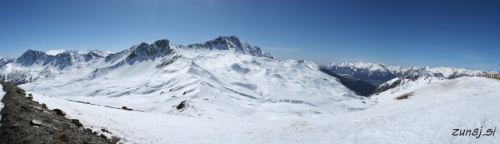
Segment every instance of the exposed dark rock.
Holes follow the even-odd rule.
[[[106,139],[108,139],[106,135],[102,134],[101,133],[100,137]]]
[[[134,109],[128,108],[125,106],[123,106],[122,109],[125,110],[132,111]]]
[[[64,117],[54,114],[42,104],[32,100],[25,98],[24,91],[13,84],[12,83],[0,82],[3,86],[3,89],[6,93],[2,100],[4,107],[1,111],[2,117],[0,121],[1,126],[0,129],[0,144],[9,143],[45,143],[49,144],[58,143],[89,143],[96,144],[111,143],[110,140],[102,138],[87,132],[83,132],[81,123],[74,123],[70,120]]]
[[[57,131],[54,135],[55,138],[62,141],[67,143],[68,142],[70,141],[70,137],[67,135],[63,133],[58,132]]]
[[[41,106],[42,108],[47,109],[47,108],[46,104],[42,103]]]
[[[22,89],[16,89],[16,93],[22,95],[20,96],[25,96],[25,91]]]
[[[85,132],[89,134],[92,134],[92,129],[88,128],[84,129],[84,133]]]
[[[112,134],[111,132],[103,128],[102,127],[101,131],[104,132]]]
[[[118,143],[118,140],[119,142],[121,138],[120,137],[112,136],[111,138],[111,142],[114,143]],[[122,144],[124,143],[119,143]]]
[[[62,116],[66,116],[66,113],[63,111],[59,109],[55,109],[51,111],[57,112],[56,113],[57,115]]]
[[[177,60],[177,59],[181,57],[180,55],[175,55],[177,56],[171,57],[173,58],[167,61],[165,61],[160,64],[155,67],[157,68],[162,68],[167,66],[171,64]]]
[[[77,119],[71,119],[71,122],[75,124],[79,127],[83,127],[83,124]]]
[[[180,104],[179,103],[176,107],[177,110],[181,110],[181,111],[185,109],[187,104],[187,100],[184,100],[186,101],[182,101]]]

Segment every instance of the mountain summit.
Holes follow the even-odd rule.
[[[251,55],[253,56],[264,57],[272,58],[272,56],[267,52],[263,51],[258,47],[256,46],[252,47],[245,41],[239,39],[238,37],[234,36],[228,36],[230,37],[224,36],[220,36],[212,40],[210,40],[204,43],[198,44],[191,44],[186,47],[198,49],[220,50],[232,50],[239,53]]]

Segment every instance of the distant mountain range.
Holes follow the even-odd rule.
[[[258,46],[252,47],[244,41],[234,36],[226,37],[221,36],[215,39],[202,43],[189,45],[186,47],[170,43],[170,41],[165,39],[159,40],[152,43],[143,42],[123,51],[117,53],[98,51],[100,50],[52,50],[45,52],[33,50],[28,50],[18,58],[6,57],[0,57],[0,80],[9,81],[18,84],[29,82],[60,74],[60,73],[66,69],[80,69],[84,67],[96,69],[103,66],[105,67],[113,65],[122,64],[125,62],[129,63],[133,63],[137,61],[154,60],[175,53],[174,51],[179,48],[190,49],[226,50],[231,52],[261,57],[266,57],[273,58],[270,54],[261,50]]]
[[[377,89],[380,85],[386,82],[390,81],[394,79],[414,79],[420,77],[431,77],[443,79],[452,79],[464,76],[471,76],[485,74],[496,74],[499,72],[495,70],[473,70],[450,67],[416,67],[394,66],[387,65],[379,63],[371,63],[358,62],[354,63],[332,63],[324,67],[323,66],[323,71],[327,71],[334,74],[339,75],[335,77],[342,77],[346,79],[347,83],[355,83],[358,85],[364,85],[361,87],[354,87],[359,91],[361,95],[369,95],[377,91],[382,91],[382,89]],[[368,83],[374,86],[369,86],[367,83]]]
[[[339,82],[337,78],[332,77],[320,71],[320,66],[316,63],[304,60],[278,60],[256,46],[251,46],[246,42],[234,36],[225,37],[221,36],[203,43],[181,46],[164,39],[149,43],[143,42],[117,53],[102,52],[97,50],[83,51],[55,50],[44,52],[33,50],[27,50],[20,58],[2,60],[0,71],[0,80],[12,82],[27,90],[56,97],[66,97],[70,99],[87,98],[99,98],[98,104],[120,107],[123,105],[113,105],[117,99],[124,99],[129,102],[127,106],[138,110],[190,116],[201,116],[215,113],[237,115],[257,115],[261,112],[274,111],[278,114],[292,114],[305,115],[323,113],[337,114],[343,112],[361,110],[374,103],[367,98],[357,95]]]
[[[320,66],[313,62],[302,60],[278,60],[257,46],[252,46],[235,36],[221,36],[205,42],[184,46],[175,44],[165,39],[158,40],[152,43],[143,42],[117,53],[107,52],[96,50],[53,50],[45,52],[33,50],[28,50],[18,58],[6,57],[0,57],[0,80],[12,82],[16,84],[35,83],[42,83],[47,80],[69,85],[70,81],[87,81],[104,78],[107,80],[119,78],[137,78],[134,82],[139,81],[150,82],[154,79],[162,79],[168,77],[172,83],[155,86],[159,89],[150,89],[143,93],[166,92],[162,88],[168,86],[168,91],[177,87],[189,87],[187,91],[200,91],[200,85],[206,86],[249,98],[258,98],[275,102],[284,100],[277,98],[270,98],[269,95],[283,95],[277,93],[276,89],[300,89],[314,95],[322,95],[326,93],[343,93],[344,89],[348,89],[359,95],[367,96],[379,90],[380,85],[397,78],[404,78],[417,73],[423,77],[432,77],[446,79],[451,79],[463,76],[498,73],[498,71],[472,70],[449,67],[415,67],[393,66],[377,63],[332,63],[326,66]],[[86,91],[83,95],[93,96],[104,95],[120,96],[138,92],[138,90],[133,91],[121,92],[100,88],[95,88],[90,92]],[[317,105],[305,99],[295,99],[294,101],[307,104]],[[179,81],[191,81],[183,84]],[[339,88],[338,84],[342,84]]]
[[[499,71],[477,70],[472,70],[450,67],[414,67],[396,66],[392,66],[379,63],[371,63],[358,62],[354,63],[332,63],[325,67],[332,72],[340,75],[346,78],[363,80],[369,82],[374,85],[377,86],[385,82],[397,77],[403,76],[415,71],[418,71],[425,75],[433,77],[440,77],[448,79],[451,79],[463,76],[470,76],[480,74],[495,74]]]

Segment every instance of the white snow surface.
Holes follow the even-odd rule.
[[[361,111],[339,114],[324,114],[300,116],[296,115],[278,116],[272,111],[263,111],[259,117],[249,117],[233,116],[221,113],[212,114],[207,117],[187,117],[151,112],[139,112],[108,108],[103,106],[91,105],[72,102],[60,98],[34,93],[34,99],[42,103],[46,103],[49,108],[59,108],[64,110],[68,113],[67,117],[79,119],[86,126],[98,131],[102,128],[108,129],[114,135],[122,138],[121,142],[130,143],[496,143],[500,142],[500,136],[482,136],[478,138],[471,136],[451,136],[455,129],[472,129],[484,127],[483,133],[488,129],[500,126],[500,115],[495,114],[500,108],[500,82],[496,80],[476,77],[463,77],[451,80],[445,80],[434,83],[415,85],[411,88],[397,93],[383,93],[372,98],[378,100],[377,104],[367,109]],[[408,92],[415,93],[409,99],[397,100],[393,98]],[[278,111],[287,109],[290,107],[273,107]],[[274,119],[261,118],[274,115]],[[234,108],[228,104],[225,108]]]

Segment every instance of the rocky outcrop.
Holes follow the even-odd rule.
[[[63,111],[59,109],[53,109],[55,110],[51,110],[53,111],[58,115],[62,116],[66,116],[66,113]]]
[[[45,104],[41,104],[26,97],[25,91],[15,86],[12,83],[0,82],[3,86],[3,90],[7,93],[2,100],[5,106],[1,111],[2,117],[0,121],[1,126],[0,129],[0,143],[73,143],[111,143],[111,141],[92,133],[92,130],[88,129],[84,129],[83,125],[79,121],[74,119],[72,120],[68,119],[61,114],[62,110],[56,110],[52,111],[47,108]]]

